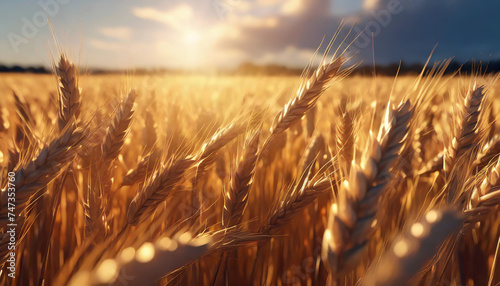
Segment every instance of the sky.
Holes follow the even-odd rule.
[[[165,1],[135,0],[106,1],[88,0],[0,0],[0,64],[15,65],[50,65],[58,50],[62,50],[84,67],[113,69],[130,68],[231,68],[248,61],[260,64],[278,64],[301,68],[309,62],[324,38],[323,49],[341,25],[342,29],[333,47],[342,50],[350,43],[346,53],[358,62],[371,63],[374,57],[377,63],[384,64],[402,61],[409,63],[425,62],[436,45],[433,59],[438,60],[453,57],[459,61],[488,61],[500,59],[500,1],[496,0],[252,0],[171,0]]]

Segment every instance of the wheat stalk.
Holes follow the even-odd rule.
[[[229,190],[225,195],[224,200],[224,205],[222,221],[224,226],[228,227],[236,225],[240,223],[244,212],[246,208],[250,189],[252,184],[252,181],[257,160],[257,153],[260,134],[260,130],[249,135],[245,143],[244,154],[238,165],[237,169],[231,179]]]
[[[214,163],[220,150],[244,131],[243,125],[235,124],[232,124],[220,129],[212,136],[210,140],[203,145],[200,151],[196,156],[196,172],[192,182],[193,189],[192,192],[192,207],[193,215],[198,210],[202,208],[203,202],[200,195],[201,191],[197,186],[200,179],[204,176],[206,169]],[[203,218],[200,214],[200,220]]]
[[[373,138],[368,146],[364,161],[361,166],[353,164],[348,181],[344,181],[339,192],[339,201],[332,206],[328,227],[323,240],[322,259],[329,264],[332,275],[336,275],[354,267],[366,245],[370,234],[374,227],[373,223],[378,210],[377,205],[380,195],[384,193],[385,187],[389,181],[391,165],[395,160],[402,146],[402,141],[406,135],[412,114],[410,101],[403,102],[394,110],[389,103],[377,138]]]
[[[109,167],[113,160],[117,158],[123,145],[134,114],[134,103],[137,96],[136,90],[131,90],[128,95],[121,104],[111,123],[106,130],[102,143],[95,148],[101,148],[97,158],[101,161],[99,165],[91,168],[90,178],[91,182],[87,194],[87,202],[84,204],[86,217],[85,232],[87,237],[91,236],[94,231],[97,235],[97,238],[101,239],[106,236],[108,227],[107,222],[110,209],[111,177],[110,179]]]

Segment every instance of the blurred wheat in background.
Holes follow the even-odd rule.
[[[61,55],[52,76],[5,75],[1,83],[0,154],[2,179],[0,252],[2,285],[150,285],[364,285],[495,285],[500,282],[498,263],[500,179],[500,140],[497,135],[498,88],[497,77],[479,74],[443,76],[448,60],[427,69],[417,76],[367,78],[348,75],[351,69],[343,55],[324,60],[315,70],[308,69],[303,77],[200,76],[178,75],[121,76],[115,75],[85,76],[65,55]],[[15,240],[10,238],[8,193],[9,181],[15,185]],[[14,278],[7,276],[12,240],[17,258]]]

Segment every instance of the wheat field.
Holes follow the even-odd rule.
[[[54,66],[54,75],[3,74],[0,78],[0,155],[1,177],[0,232],[1,285],[426,285],[497,285],[500,281],[499,257],[500,143],[497,124],[499,87],[497,76],[478,73],[444,75],[448,60],[427,68],[421,75],[392,77],[350,76],[350,66],[339,56],[300,77],[260,76],[221,76],[161,74],[87,75],[62,54]]]

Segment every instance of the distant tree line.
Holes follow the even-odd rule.
[[[264,65],[260,65],[248,62],[239,65],[236,69],[219,71],[220,74],[255,75],[299,75],[303,72],[303,68],[293,68],[282,65],[272,64]],[[396,75],[399,68],[399,74],[417,74],[421,72],[423,68],[423,64],[406,64],[403,62],[384,65],[376,65],[375,68],[371,65],[362,65],[358,67],[353,71],[352,75],[373,75],[374,71],[378,75],[383,75],[392,76]],[[476,72],[496,73],[500,72],[500,60],[483,63],[476,63],[472,62],[460,63],[456,61],[452,61],[445,72],[447,74],[453,73],[460,69],[462,74]],[[125,72],[136,74],[165,73],[178,73],[185,74],[194,73],[183,70],[171,70],[162,68],[153,70],[143,69],[138,69],[130,71],[97,69],[90,69],[85,72],[92,74],[121,73]],[[0,73],[22,73],[45,74],[51,73],[50,70],[42,66],[29,67],[0,65]]]
[[[403,75],[408,74],[420,74],[425,65],[421,64],[407,64],[403,63],[394,63],[386,65],[376,65],[375,68],[371,65],[363,65],[359,66],[353,71],[352,75],[373,75],[374,71],[378,75],[395,76],[398,72]],[[258,74],[265,75],[301,75],[303,69],[293,68],[277,65],[258,65],[251,63],[242,63],[236,70],[236,74],[241,74],[254,75]],[[456,61],[452,61],[448,66],[444,74],[450,74],[460,70],[462,74],[475,72],[490,73],[496,73],[500,72],[500,60],[496,60],[488,63],[471,63],[473,62],[460,63]],[[430,69],[432,65],[426,68]]]
[[[43,74],[50,73],[50,71],[44,67],[43,66],[31,67],[14,66],[10,66],[0,65],[0,73],[28,73]]]
[[[374,70],[374,66],[364,65],[359,67],[352,73],[363,75],[373,75],[374,71],[378,75],[382,75],[393,76],[397,74],[399,68],[399,74],[417,74],[421,73],[422,69],[424,68],[424,64],[416,64],[395,63],[387,65],[376,65]],[[455,72],[459,70],[463,74],[468,74],[480,72],[483,73],[496,73],[500,72],[500,60],[496,60],[488,63],[478,63],[472,62],[460,63],[456,61],[452,61],[448,66],[444,74],[450,74]],[[431,65],[426,68],[429,69],[433,66]]]

